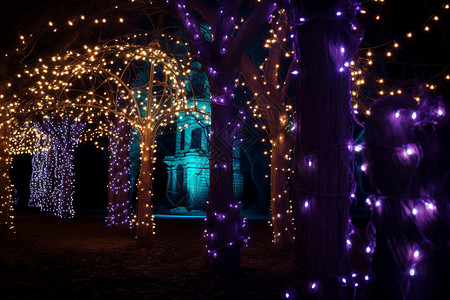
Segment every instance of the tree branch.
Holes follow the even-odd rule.
[[[238,71],[243,77],[250,89],[253,93],[264,90],[263,84],[263,80],[261,75],[259,71],[254,64],[250,58],[247,54],[244,54],[241,59],[238,69]]]
[[[174,4],[177,15],[194,44],[197,49],[197,55],[207,60],[212,59],[210,44],[206,40],[203,35],[201,31],[197,21],[194,17],[192,12],[189,9],[187,4],[185,0],[175,0]]]
[[[242,4],[243,0],[222,0],[220,4],[219,9],[216,13],[216,18],[212,24],[212,31],[214,34],[214,38],[212,44],[212,50],[214,54],[218,54],[223,55],[228,49],[232,41],[232,34],[239,11]]]
[[[285,44],[285,39],[289,30],[289,27],[286,21],[283,17],[281,13],[277,23],[282,23],[273,30],[275,30],[276,38],[277,40],[275,44],[271,46],[267,59],[267,62],[264,71],[264,73],[267,83],[277,87],[278,82],[278,78],[277,74],[279,69],[275,65],[281,66],[280,65],[282,50]],[[281,27],[281,31],[277,29]]]
[[[230,73],[234,71],[239,63],[242,56],[251,40],[259,30],[263,24],[267,22],[269,17],[277,8],[276,4],[271,0],[262,0],[247,18],[236,36],[233,40],[229,50],[221,59],[221,67],[225,72]]]
[[[215,9],[209,5],[209,1],[199,0],[188,0],[188,4],[191,8],[199,13],[208,23],[208,24],[212,24],[216,15],[216,9]]]

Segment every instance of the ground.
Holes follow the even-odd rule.
[[[0,283],[1,299],[214,299],[283,299],[284,291],[292,284],[293,272],[290,252],[280,253],[273,249],[271,241],[271,229],[265,220],[250,220],[248,225],[251,238],[248,247],[242,250],[242,270],[237,278],[230,278],[208,275],[205,270],[206,251],[202,235],[204,222],[198,219],[156,219],[155,247],[148,250],[138,249],[132,232],[118,234],[107,228],[102,214],[96,213],[83,214],[71,219],[59,219],[50,215],[28,210],[16,211],[15,223],[17,228],[17,235],[13,240],[0,243]],[[359,249],[351,252],[355,268],[365,272],[364,246],[364,238],[362,234],[354,238],[354,247]],[[357,227],[363,232],[366,220],[356,220]]]

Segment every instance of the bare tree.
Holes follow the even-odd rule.
[[[0,122],[0,171],[1,169],[0,184],[1,187],[0,192],[0,233],[2,237],[7,236],[11,236],[15,231],[12,213],[13,209],[12,198],[12,191],[10,177],[10,167],[9,142],[9,133],[10,129],[8,120],[6,121],[9,117],[9,113],[6,107],[6,103],[5,98],[1,96],[7,88],[7,82],[3,76],[0,79],[0,107],[1,105],[0,116],[2,122]],[[0,66],[0,71],[3,71],[3,66]]]
[[[109,154],[108,183],[108,213],[106,218],[108,226],[114,229],[125,230],[130,228],[130,186],[129,175],[130,161],[129,154],[132,128],[130,124],[123,119],[110,115],[108,118],[109,124],[108,147]],[[118,99],[117,108],[120,109],[125,108],[128,103],[121,98]]]
[[[425,97],[419,105],[411,94],[394,95],[383,96],[372,105],[371,114],[366,123],[365,167],[374,191],[368,201],[371,205],[372,221],[369,226],[370,244],[366,250],[371,259],[372,295],[378,299],[447,299],[449,294],[448,283],[449,279],[445,264],[447,250],[449,239],[449,199],[448,195],[449,155],[449,145],[450,124],[448,114],[449,106],[442,97]]]
[[[49,112],[57,109],[54,102],[46,103],[45,107],[33,107],[34,100],[24,97],[19,100],[18,96],[23,94],[24,89],[28,89],[33,84],[26,80],[22,80],[17,84],[10,85],[19,76],[23,79],[34,74],[33,67],[39,67],[38,58],[50,57],[69,49],[77,49],[86,44],[100,44],[104,41],[127,34],[143,34],[154,29],[159,23],[153,23],[153,19],[160,20],[159,15],[167,13],[162,2],[158,1],[152,4],[147,1],[136,0],[131,3],[127,1],[89,1],[82,4],[75,1],[65,1],[63,6],[57,1],[49,1],[45,3],[24,3],[29,6],[24,10],[21,3],[9,2],[1,10],[0,26],[3,30],[1,44],[3,51],[0,61],[0,83],[1,129],[0,138],[5,144],[1,147],[2,157],[0,164],[4,189],[0,197],[2,210],[0,224],[6,224],[2,228],[14,228],[11,213],[12,209],[10,192],[11,188],[9,177],[9,169],[10,159],[7,145],[9,133],[14,129],[10,127],[10,122],[16,117],[32,119],[37,115],[44,115]],[[39,5],[39,9],[33,10],[33,5]],[[143,19],[148,27],[142,27]],[[22,72],[27,69],[32,70],[27,73]]]
[[[52,210],[55,215],[65,218],[74,216],[75,212],[72,205],[73,200],[72,196],[74,183],[73,162],[75,148],[80,139],[80,136],[86,124],[68,116],[62,118],[56,117],[46,118],[41,122],[36,122],[36,127],[50,139],[51,148],[46,151],[46,155],[40,156],[42,163],[46,163],[47,173],[53,173],[50,179],[53,190],[48,192],[52,193],[50,198],[51,204],[41,203],[45,199],[38,199],[39,205],[44,210],[48,208]],[[38,176],[38,173],[34,173],[33,176]],[[39,160],[34,163],[41,163]]]
[[[267,123],[270,141],[272,146],[270,168],[271,192],[271,217],[274,234],[274,244],[276,249],[283,250],[290,249],[293,243],[293,230],[290,199],[288,191],[288,182],[290,174],[291,149],[293,144],[293,138],[287,129],[289,118],[288,114],[289,106],[286,100],[292,76],[296,73],[295,61],[292,61],[283,81],[279,79],[280,65],[285,62],[281,59],[286,56],[291,57],[290,53],[284,49],[289,29],[285,13],[280,12],[276,21],[272,20],[273,25],[271,31],[274,38],[270,38],[271,46],[263,68],[263,75],[257,68],[250,57],[245,54],[238,69],[252,92],[256,102],[257,109]]]
[[[181,22],[188,33],[191,41],[190,45],[200,62],[208,77],[211,95],[211,126],[210,191],[209,200],[207,208],[206,229],[207,246],[209,254],[208,259],[208,267],[212,272],[227,273],[236,273],[239,268],[241,247],[247,242],[242,230],[245,225],[239,215],[239,204],[233,194],[233,153],[232,148],[234,127],[240,127],[233,116],[234,80],[233,75],[250,41],[276,8],[276,4],[270,1],[263,1],[255,7],[235,35],[235,27],[238,23],[238,14],[243,1],[221,1],[216,9],[211,8],[200,1],[192,1],[176,0],[174,4]],[[200,22],[207,22],[210,26],[210,32],[203,32]],[[193,9],[202,14],[204,20],[200,21],[196,19]]]
[[[155,140],[160,128],[168,123],[172,117],[181,112],[204,114],[198,107],[194,97],[189,104],[184,90],[189,81],[189,66],[191,59],[185,50],[182,54],[166,54],[161,46],[164,40],[172,41],[176,44],[175,37],[168,34],[162,35],[143,45],[141,40],[136,44],[117,39],[108,44],[85,49],[84,53],[69,51],[62,56],[53,57],[54,64],[49,66],[43,63],[41,71],[51,69],[50,75],[44,80],[40,79],[35,87],[30,87],[28,97],[36,96],[34,103],[28,105],[27,109],[35,111],[52,104],[56,114],[68,113],[93,118],[100,113],[107,117],[111,115],[115,118],[116,124],[127,123],[138,132],[141,140],[141,169],[139,177],[139,199],[137,227],[138,243],[143,246],[150,246],[154,227],[151,201],[152,191],[152,178],[154,155],[156,148]],[[127,151],[123,151],[119,160],[126,161]],[[47,91],[41,95],[43,85],[47,87]]]

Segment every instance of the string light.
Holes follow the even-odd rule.
[[[37,135],[38,139],[34,141],[34,145],[30,145],[26,148],[15,149],[15,152],[22,151],[30,153],[33,148],[32,171],[32,175],[30,185],[30,197],[29,206],[39,207],[42,211],[51,211],[56,215],[62,217],[72,217],[74,213],[72,206],[73,168],[73,152],[84,126],[84,124],[65,118],[61,120],[57,118],[47,118],[41,123],[37,123],[32,132],[40,131]],[[63,134],[63,139],[58,135]]]
[[[142,91],[142,87],[136,88],[129,84],[124,82],[120,79],[124,73],[117,71],[119,75],[114,75],[116,70],[102,67],[108,62],[99,59],[98,49],[87,47],[86,51],[90,55],[77,53],[75,54],[71,53],[63,55],[57,55],[53,57],[53,62],[63,61],[68,59],[66,57],[75,58],[81,62],[80,64],[66,65],[59,65],[54,67],[52,72],[52,68],[48,68],[44,63],[39,71],[26,70],[30,77],[37,76],[46,73],[51,73],[56,76],[50,79],[46,76],[40,79],[36,86],[30,88],[30,94],[35,95],[40,95],[44,94],[43,98],[43,102],[38,102],[34,104],[34,109],[42,111],[42,107],[45,107],[44,102],[52,103],[62,100],[41,92],[46,89],[54,91],[63,91],[67,94],[75,89],[69,80],[61,80],[63,76],[70,74],[70,78],[83,77],[87,75],[100,78],[99,74],[108,73],[108,79],[118,86],[127,88],[123,90],[119,89],[121,95],[125,95],[125,99],[136,101],[135,105],[122,112],[108,105],[118,97],[109,97],[99,94],[90,94],[91,98],[85,94],[81,95],[75,100],[79,104],[69,104],[68,109],[74,111],[82,107],[87,108],[82,112],[88,116],[92,112],[92,108],[97,109],[106,114],[109,113],[122,116],[136,128],[142,135],[149,134],[153,137],[153,133],[148,132],[152,131],[156,132],[155,125],[160,122],[161,126],[171,122],[167,118],[172,115],[174,111],[178,111],[182,112],[192,110],[197,111],[197,107],[190,107],[183,94],[183,84],[176,82],[176,88],[182,92],[174,92],[172,99],[177,99],[175,105],[176,109],[171,109],[173,104],[162,105],[157,109],[147,103],[155,103],[153,100],[152,91]],[[110,51],[114,51],[116,55],[120,56],[126,63],[121,67],[129,66],[128,62],[136,61],[146,57],[148,52],[152,53],[153,49],[145,49],[135,45],[132,48],[127,45],[114,48],[108,48],[103,53]],[[142,160],[154,162],[152,155],[152,150],[156,150],[153,144],[151,145],[145,144],[144,137],[142,136],[143,143],[140,148],[144,155]],[[177,81],[176,77],[181,74],[186,75],[179,69],[173,68],[163,59],[164,67],[168,67],[175,75],[168,80],[172,83]],[[213,218],[218,222],[224,222],[227,218],[227,213],[219,213],[216,211]],[[230,98],[220,96],[213,98],[213,102],[226,105]],[[153,223],[153,215],[146,214],[146,221],[140,223],[147,226]],[[273,38],[267,41],[266,45],[270,46],[279,43],[278,37],[274,34]],[[346,60],[338,70],[342,72],[351,66],[353,62],[347,62]],[[212,248],[208,250],[216,258],[218,254],[223,248]],[[110,181],[110,190],[126,188],[124,186],[116,186]],[[273,142],[273,140],[282,140],[282,137],[277,137],[271,140],[272,148],[280,142]],[[412,148],[406,148],[406,153],[409,155],[415,154]],[[430,210],[436,209],[431,202],[425,205]],[[235,246],[236,241],[229,241],[226,247],[231,247]],[[318,282],[311,282],[311,289],[318,287]],[[137,99],[142,97],[146,98],[147,104],[138,101]],[[261,111],[265,111],[263,107],[255,108],[255,114],[259,116],[256,112]],[[216,76],[218,71],[215,69],[211,69],[211,76]],[[238,209],[238,205],[233,205],[226,209],[233,210]],[[411,267],[410,272],[410,276],[415,276],[415,269]],[[267,91],[260,95],[273,95],[273,91]],[[228,48],[221,48],[221,54],[225,55]],[[299,70],[292,70],[290,74],[295,75],[299,74]],[[440,117],[444,114],[443,110],[439,109],[437,113]],[[205,234],[212,240],[214,237],[214,233]],[[357,80],[357,85],[365,84],[363,80]],[[336,12],[336,17],[341,17],[342,13],[340,11]],[[340,47],[340,53],[346,53],[345,48]],[[304,207],[308,209],[309,202],[305,200]],[[398,49],[399,45],[396,41],[392,46]],[[414,119],[418,116],[414,112],[410,118]],[[73,21],[68,21],[68,26],[74,26]],[[389,51],[385,55],[391,57],[393,52]],[[376,207],[380,206],[379,200],[374,203]],[[366,56],[372,56],[372,51],[368,51]],[[283,117],[287,107],[283,107],[282,111]],[[220,166],[225,170],[227,167],[226,163]],[[307,165],[311,167],[313,164],[310,159]],[[347,280],[344,276],[342,283],[347,284]],[[42,149],[42,156],[46,157],[47,154]],[[360,170],[365,171],[366,166],[362,165]],[[417,215],[417,210],[415,207],[412,214]],[[159,109],[161,115],[153,114]],[[107,19],[101,19],[101,23],[106,23]],[[408,33],[406,37],[412,37],[412,33]],[[172,61],[173,65],[177,65],[178,61]],[[117,208],[110,208],[110,210],[116,212]],[[277,214],[277,219],[281,219],[281,214]],[[246,237],[241,237],[242,241],[247,241]],[[153,58],[159,63],[162,61],[157,58]],[[425,26],[426,31],[430,30],[429,26]],[[438,16],[434,16],[434,20],[439,20]],[[286,298],[289,298],[290,294],[286,292]],[[307,20],[300,18],[301,23]],[[52,27],[53,23],[49,21],[49,26]],[[228,40],[228,36],[224,36],[224,40]],[[430,89],[434,89],[434,85],[430,85]],[[118,22],[124,22],[121,17]],[[23,40],[25,39],[22,35],[19,39]],[[109,150],[113,153],[119,150]],[[17,74],[18,79],[23,75]],[[279,232],[274,232],[274,235],[277,236]],[[146,120],[143,123],[139,118]],[[80,18],[84,21],[84,15]],[[151,216],[151,222],[147,221]],[[365,114],[369,115],[368,109]],[[260,128],[266,129],[265,125]],[[351,244],[350,239],[346,242]],[[416,258],[416,251],[413,256]],[[94,22],[99,23],[97,19]],[[126,53],[125,58],[122,55]],[[368,246],[369,252],[372,252]],[[369,276],[365,277],[367,281]],[[448,9],[448,5],[444,8]],[[269,106],[266,110],[270,110]],[[258,95],[255,92],[255,97]],[[31,112],[31,109],[26,112]],[[397,113],[395,118],[398,118]],[[286,213],[291,212],[286,210]],[[400,94],[401,90],[397,92]],[[232,16],[231,20],[234,20]],[[384,93],[382,90],[380,93]],[[37,161],[41,160],[37,158]]]
[[[220,26],[220,36],[215,36],[216,33],[211,33],[211,38],[218,42],[212,47],[210,41],[205,38],[201,31],[193,14],[189,10],[184,1],[175,1],[175,7],[180,20],[198,49],[197,55],[203,59],[209,82],[214,87],[211,91],[212,113],[213,118],[220,116],[222,112],[227,111],[233,106],[232,102],[235,96],[233,91],[237,85],[233,83],[232,74],[214,61],[210,59],[210,55],[226,58],[233,40],[225,37],[231,36],[236,24],[237,10],[224,17],[220,17],[219,20],[227,21]],[[222,194],[217,194],[217,197],[224,197],[224,203],[216,206],[216,201],[208,203],[209,212],[205,220],[206,226],[205,237],[211,264],[213,268],[218,266],[217,262],[221,261],[220,254],[225,250],[238,252],[242,246],[246,244],[247,239],[244,233],[245,225],[245,219],[241,220],[239,216],[239,208],[233,195],[226,197]],[[231,178],[231,169],[228,165],[232,159],[227,159],[228,151],[232,149],[233,141],[235,137],[235,130],[223,129],[221,125],[226,124],[231,128],[241,129],[243,117],[239,116],[238,120],[231,127],[231,120],[225,119],[217,123],[213,121],[210,135],[211,145],[211,162],[210,177],[225,181]],[[271,13],[276,10],[276,3],[270,3],[266,2],[259,5],[269,5],[264,12],[265,17],[258,16],[254,21],[273,19]],[[210,198],[216,198],[216,192],[215,186],[211,184],[210,189]],[[226,216],[226,222],[216,218],[222,214]],[[220,14],[220,6],[217,14]],[[221,145],[219,150],[217,144]]]
[[[392,94],[403,91],[395,91],[388,82],[384,82],[383,78],[373,78],[376,74],[374,67],[378,65],[373,62],[379,60],[385,60],[396,59],[399,49],[402,49],[399,44],[403,44],[403,49],[412,42],[405,43],[413,39],[417,39],[427,33],[431,32],[434,24],[438,21],[448,16],[447,4],[444,4],[438,9],[438,13],[431,14],[422,24],[407,32],[398,36],[394,39],[374,46],[361,48],[358,50],[362,53],[355,58],[355,64],[351,67],[352,80],[354,84],[352,95],[352,103],[359,103],[358,109],[362,116],[370,116],[370,111],[368,105],[376,96],[372,96],[369,91],[376,89],[379,95]],[[436,72],[436,75],[431,75],[429,80],[423,84],[430,91],[435,90],[439,82],[446,79],[446,71],[450,66],[443,64],[441,70]],[[376,81],[381,84],[375,84],[370,88],[361,88],[367,81],[372,85],[372,81]],[[377,20],[381,19],[381,15],[376,15]],[[420,93],[427,93],[425,90]]]
[[[269,224],[273,229],[273,241],[277,249],[288,248],[293,239],[292,232],[292,205],[284,182],[288,180],[290,174],[291,150],[293,140],[291,135],[281,133],[288,128],[292,114],[292,108],[283,101],[292,76],[298,75],[299,71],[295,69],[293,62],[285,77],[276,81],[272,79],[279,77],[278,69],[282,59],[289,59],[286,63],[292,61],[291,55],[293,51],[286,47],[287,36],[289,29],[284,11],[279,10],[271,22],[272,28],[269,32],[272,36],[266,40],[266,47],[272,47],[269,51],[267,58],[258,68],[246,56],[244,66],[240,70],[242,81],[236,80],[241,87],[245,87],[244,93],[247,94],[247,89],[251,91],[250,96],[252,100],[247,102],[251,114],[256,118],[254,126],[261,129],[269,136],[271,151],[263,151],[263,155],[270,155],[271,178],[279,178],[278,185],[271,184],[271,220]],[[285,55],[276,56],[280,48]]]
[[[185,90],[187,85],[191,85],[188,75],[193,58],[189,54],[186,43],[180,43],[179,37],[163,33],[149,41],[147,34],[125,36],[103,45],[84,46],[84,52],[69,50],[62,54],[55,54],[50,60],[40,59],[37,66],[25,67],[24,73],[35,81],[26,92],[18,97],[16,103],[31,96],[33,99],[27,107],[15,112],[19,115],[38,113],[47,118],[45,111],[51,111],[57,103],[55,115],[69,114],[87,117],[88,123],[98,122],[99,119],[108,119],[108,115],[123,120],[124,124],[129,124],[139,132],[142,143],[141,147],[142,163],[154,163],[154,143],[156,135],[160,133],[159,129],[171,122],[177,112],[194,112],[207,115],[203,110],[197,107],[195,97],[188,103]],[[151,185],[146,184],[152,177],[153,166],[147,171],[143,173],[140,181],[140,202],[146,202],[139,211],[136,225],[154,228],[153,216],[150,203],[151,191],[141,187],[148,186],[151,190]],[[126,224],[128,203],[110,204],[107,222],[111,225]],[[138,85],[134,82],[125,80],[128,76],[128,70],[141,70],[136,77],[149,78],[149,82]],[[115,195],[119,190],[124,191],[129,182],[119,185],[110,176],[109,188]],[[180,54],[167,55],[161,48],[170,48],[172,44],[182,45]],[[128,105],[124,110],[113,102],[121,96]],[[84,92],[78,89],[79,83],[89,83],[92,87],[86,87]],[[143,62],[147,64],[148,70],[144,74],[141,67],[133,68]],[[95,23],[107,23],[107,18],[97,19]],[[74,213],[69,208],[60,215]],[[65,23],[74,26],[76,22],[72,19]],[[122,170],[114,176],[126,176]],[[114,157],[118,152],[111,149],[110,154]],[[124,160],[124,153],[115,159]],[[123,18],[118,18],[119,23],[125,22]],[[115,132],[112,127],[109,132]],[[110,133],[110,137],[116,136]],[[81,16],[82,21],[86,18]]]
[[[432,225],[440,219],[436,204],[439,200],[446,207],[447,198],[441,196],[440,190],[445,188],[438,175],[432,185],[428,182],[415,181],[424,172],[428,172],[431,167],[427,161],[428,151],[432,150],[433,156],[437,155],[434,146],[435,140],[429,139],[424,140],[414,135],[408,136],[409,131],[419,130],[423,127],[433,124],[437,128],[442,128],[443,125],[447,126],[448,120],[441,119],[445,111],[441,97],[426,97],[418,104],[410,94],[403,98],[405,108],[396,109],[394,101],[388,102],[392,98],[382,98],[378,100],[379,106],[373,109],[377,112],[376,123],[370,123],[371,127],[366,126],[367,142],[373,144],[372,137],[374,128],[382,128],[381,121],[393,123],[399,132],[397,139],[405,138],[409,139],[409,143],[405,143],[402,147],[393,147],[383,143],[384,151],[398,153],[401,158],[412,157],[395,161],[395,157],[387,155],[382,157],[390,157],[394,169],[402,164],[410,168],[395,175],[400,180],[406,179],[415,184],[414,190],[418,184],[421,191],[419,195],[409,196],[409,185],[399,194],[395,196],[372,195],[367,202],[370,207],[373,202],[371,198],[375,200],[374,207],[380,207],[382,200],[386,208],[382,211],[378,209],[372,209],[372,220],[376,220],[367,231],[382,231],[386,226],[400,228],[408,228],[408,230],[402,229],[401,234],[392,234],[388,231],[379,236],[369,235],[370,244],[366,249],[370,262],[374,254],[386,257],[390,256],[395,257],[393,266],[399,270],[390,276],[396,276],[401,283],[400,287],[404,292],[406,296],[411,292],[410,286],[414,284],[413,277],[418,275],[418,264],[423,265],[423,270],[428,268],[428,256],[443,251],[439,249],[440,242],[434,243],[440,239],[439,235],[447,235],[438,229],[440,225]],[[384,184],[383,190],[389,194],[391,189],[398,189],[398,186],[386,185],[386,179],[381,179],[380,174],[368,173],[377,184]],[[383,281],[381,267],[372,270],[379,279],[379,285],[386,289],[398,289],[400,286],[392,287],[390,282]],[[386,248],[375,248],[377,240],[390,245]],[[429,292],[422,290],[414,290],[415,295],[423,294],[429,296]],[[435,232],[430,236],[430,226],[434,226]],[[422,238],[409,238],[411,233]],[[441,151],[442,143],[436,148]],[[376,164],[375,157],[369,157]],[[439,136],[442,132],[432,132]],[[379,110],[382,105],[384,110]],[[442,115],[438,111],[442,109]],[[424,183],[426,188],[421,187]],[[445,162],[440,160],[440,164]]]

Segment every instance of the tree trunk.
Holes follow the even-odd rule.
[[[245,55],[241,60],[239,68],[249,87],[256,96],[255,99],[267,123],[272,147],[271,162],[270,166],[271,174],[271,217],[274,237],[273,240],[275,249],[280,250],[290,250],[293,244],[293,230],[290,197],[287,187],[289,175],[289,167],[290,150],[293,144],[293,139],[291,135],[286,132],[286,124],[288,117],[285,110],[283,95],[285,94],[274,86],[276,81],[277,84],[276,67],[270,68],[266,67],[266,76],[274,79],[265,84],[257,69],[249,57]],[[279,62],[278,56],[271,50],[268,61],[275,65]],[[285,83],[290,82],[290,77]]]
[[[11,160],[9,150],[9,136],[10,124],[5,121],[9,116],[8,110],[6,108],[5,98],[4,94],[7,88],[10,74],[9,69],[11,67],[7,60],[0,63],[0,238],[5,237],[12,237],[15,231],[12,212],[13,211],[12,188],[10,178],[10,172]]]
[[[12,194],[10,178],[10,163],[8,135],[9,124],[5,122],[0,125],[0,171],[1,169],[0,181],[0,237],[8,237],[12,236],[15,232],[12,213],[13,209],[12,198]]]
[[[30,198],[28,204],[29,207],[38,207],[41,211],[50,212],[54,211],[53,192],[55,188],[54,181],[55,176],[54,175],[55,164],[53,160],[55,159],[54,151],[50,149],[44,150],[40,149],[34,152],[32,160],[32,173],[30,183]],[[39,147],[48,147],[48,145],[39,144]]]
[[[352,8],[342,7],[350,10],[337,13],[337,1],[324,0],[320,1],[285,1],[285,8],[293,27],[295,56],[299,61],[300,73],[297,83],[295,125],[295,164],[294,168],[295,208],[295,231],[294,259],[297,298],[306,299],[347,299],[352,296],[353,286],[350,274],[350,260],[349,249],[346,243],[349,231],[349,213],[350,195],[352,187],[351,155],[347,146],[352,139],[352,121],[350,102],[350,75],[347,67],[356,46],[352,38],[350,22],[346,17],[353,16]]]
[[[56,203],[55,212],[59,217],[64,218],[69,218],[73,217],[75,213],[72,205],[73,199],[72,195],[74,178],[73,169],[73,153],[68,149],[58,149],[58,160],[56,172],[57,178],[56,186],[57,186],[55,197]]]
[[[208,268],[210,272],[216,273],[216,272],[233,274],[238,272],[240,265],[240,255],[243,244],[242,224],[239,214],[239,208],[238,203],[233,194],[233,149],[232,151],[233,138],[231,135],[232,111],[230,103],[232,99],[228,94],[222,94],[225,86],[210,80],[212,98],[211,105],[211,136],[210,143],[211,147],[210,166],[210,190],[209,199],[207,207],[206,228],[207,247],[210,255],[208,257]]]
[[[46,185],[47,185],[48,177],[46,174],[49,167],[47,157],[48,159],[47,151],[42,150],[38,150],[33,153],[32,162],[32,172],[30,182],[30,198],[28,204],[29,207],[37,207],[44,211],[45,196],[49,191],[44,190]]]
[[[373,299],[449,299],[449,279],[446,264],[448,260],[449,226],[449,193],[450,147],[450,120],[446,113],[450,108],[441,97],[424,97],[419,106],[412,95],[404,94],[392,96],[382,96],[371,106],[371,114],[366,123],[365,139],[366,143],[365,156],[367,171],[374,193],[370,199],[372,215],[371,231],[376,233],[375,239],[371,238],[368,253],[371,257],[372,288],[371,293]]]
[[[112,125],[112,133],[109,137],[109,170],[108,193],[108,211],[107,220],[108,226],[117,230],[125,230],[129,229],[129,191],[130,185],[128,176],[130,164],[129,157],[129,138],[131,129],[129,125],[124,121]]]
[[[271,1],[264,0],[255,8],[241,27],[236,36],[233,38],[234,23],[237,18],[242,1],[221,1],[219,5],[221,13],[213,14],[203,5],[195,6],[212,27],[215,38],[210,42],[203,38],[203,34],[189,9],[184,0],[176,0],[175,6],[180,20],[189,34],[197,51],[200,60],[207,73],[211,94],[211,147],[210,170],[210,195],[207,207],[206,230],[207,246],[209,254],[208,259],[208,266],[211,272],[230,273],[237,273],[240,265],[240,249],[247,240],[242,233],[244,225],[240,220],[238,203],[233,194],[233,178],[232,149],[233,139],[230,126],[238,126],[233,122],[231,110],[234,86],[233,74],[249,43],[277,6]]]
[[[49,189],[44,201],[44,204],[47,209],[46,211],[49,211],[54,212],[56,207],[56,204],[54,200],[53,192],[56,188],[56,179],[55,175],[56,165],[56,151],[54,151],[51,147],[48,151],[49,163],[48,167],[49,185],[48,184]]]
[[[108,209],[107,213],[106,220],[108,226],[112,226],[115,214],[116,200],[114,189],[114,183],[116,172],[116,168],[115,164],[116,159],[117,143],[116,137],[114,132],[110,132],[110,136],[108,138],[108,150],[109,154],[108,161],[108,193],[107,191],[108,198]],[[111,131],[114,131],[115,127],[113,124]]]
[[[293,141],[291,136],[284,132],[280,132],[271,136],[272,144],[271,165],[270,169],[271,173],[271,215],[274,234],[274,243],[275,249],[283,251],[292,249],[293,241],[293,230],[290,197],[288,189],[288,183],[290,172],[288,170],[290,167],[290,151]]]
[[[54,172],[53,211],[57,216],[64,218],[71,218],[74,214],[72,193],[73,194],[74,177],[73,168],[74,168],[73,161],[75,148],[81,133],[85,126],[84,124],[67,117],[60,120],[57,116],[53,118],[45,120],[40,128],[42,131],[50,136],[52,140],[52,148],[55,165]]]
[[[153,156],[154,139],[153,128],[148,126],[144,126],[141,144],[141,166],[138,185],[138,212],[137,229],[136,233],[137,241],[139,247],[151,247],[152,245],[154,230],[154,219],[152,205],[152,184],[153,164],[154,154]]]

